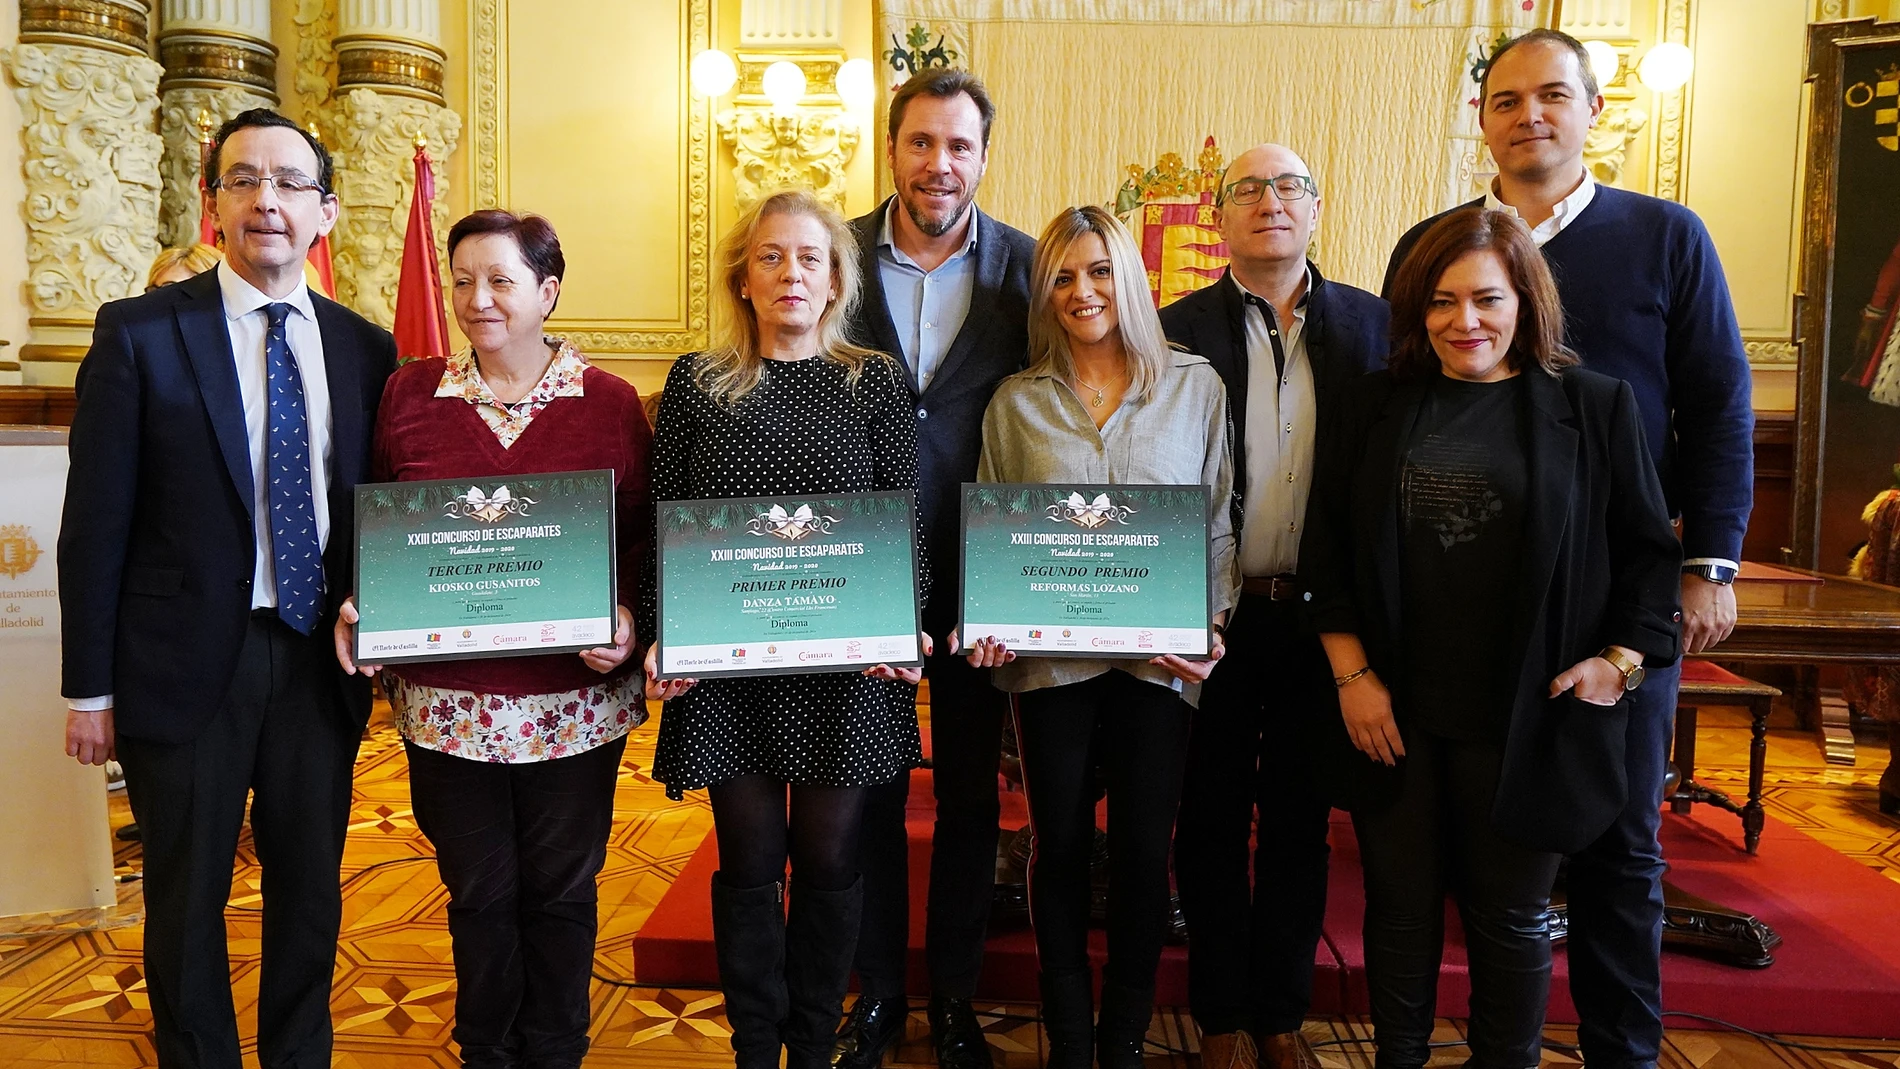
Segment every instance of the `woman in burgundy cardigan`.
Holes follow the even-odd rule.
[[[628,605],[635,605],[651,502],[648,462],[652,436],[640,398],[631,384],[587,364],[570,344],[541,333],[558,297],[565,262],[554,229],[542,218],[489,210],[464,217],[448,233],[454,313],[473,349],[449,357],[415,360],[390,377],[380,409],[374,444],[376,478],[383,481],[458,479],[611,468],[615,474],[620,593],[615,645],[566,654],[406,664],[383,675],[408,755],[416,822],[435,847],[440,875],[450,894],[448,918],[458,985],[454,1034],[465,1066],[578,1067],[588,1046],[589,984],[597,929],[596,876],[604,861],[616,779],[627,732],[647,718]],[[336,638],[343,668],[374,675],[380,667],[352,664],[353,601],[342,606]]]

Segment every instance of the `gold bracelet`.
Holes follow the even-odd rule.
[[[1333,679],[1337,688],[1342,688],[1372,671],[1369,664],[1347,674]]]

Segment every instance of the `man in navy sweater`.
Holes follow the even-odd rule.
[[[1549,261],[1561,289],[1569,343],[1588,367],[1629,381],[1639,403],[1650,449],[1673,514],[1680,516],[1684,558],[1681,592],[1683,650],[1699,654],[1728,636],[1736,617],[1732,587],[1752,500],[1752,410],[1749,370],[1727,286],[1713,243],[1698,217],[1673,202],[1597,185],[1582,162],[1585,136],[1604,106],[1584,48],[1574,37],[1537,29],[1496,52],[1481,87],[1481,125],[1500,174],[1482,205],[1520,215]],[[1654,670],[1634,696],[1627,746],[1629,798],[1622,815],[1588,849],[1570,858],[1568,880],[1570,989],[1580,1016],[1579,1043],[1591,1069],[1654,1066],[1662,1039],[1660,981],[1663,865],[1657,836],[1679,675],[1676,667]],[[1414,227],[1400,240],[1387,270],[1388,288],[1399,264],[1436,217]]]

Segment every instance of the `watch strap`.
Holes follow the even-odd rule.
[[[1622,674],[1627,689],[1630,680],[1640,667],[1614,646],[1607,646],[1598,655],[1608,662]]]
[[[1722,585],[1731,585],[1737,577],[1737,569],[1726,565],[1706,564],[1685,565],[1681,570],[1686,574],[1691,574],[1710,582]]]

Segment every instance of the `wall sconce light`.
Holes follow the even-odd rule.
[[[730,91],[738,79],[738,69],[731,55],[717,49],[708,49],[700,52],[691,59],[689,67],[689,80],[694,92],[709,98],[717,98]]]
[[[1599,87],[1607,87],[1614,83],[1621,68],[1621,60],[1615,48],[1604,40],[1584,40],[1583,45],[1589,56],[1591,70]]]
[[[807,77],[799,65],[788,60],[780,60],[770,64],[764,71],[761,82],[761,93],[777,111],[790,111],[797,107],[807,93]]]
[[[1693,55],[1689,48],[1679,43],[1664,42],[1650,49],[1638,66],[1638,78],[1652,93],[1667,94],[1679,90],[1688,82],[1693,70]]]
[[[870,60],[861,57],[845,61],[839,70],[837,78],[837,90],[848,107],[854,110],[869,109],[876,93],[875,72]]]

